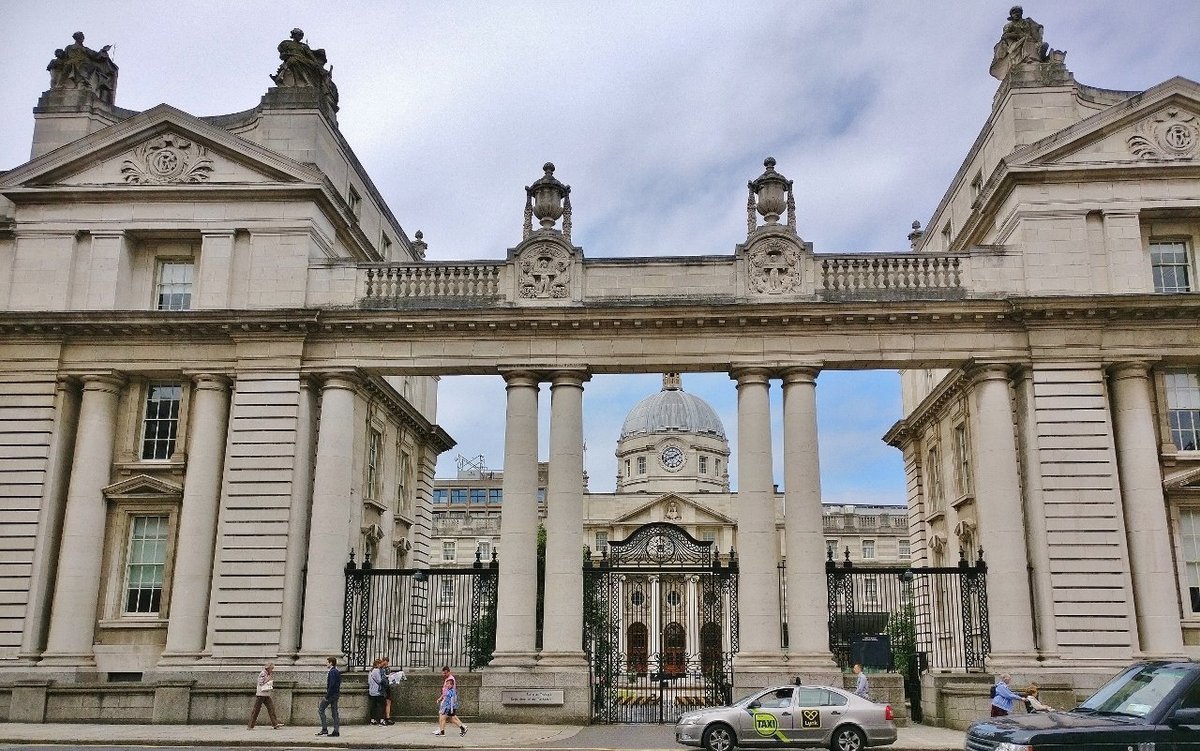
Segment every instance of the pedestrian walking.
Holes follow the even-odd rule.
[[[853,674],[857,676],[856,686],[854,692],[858,696],[865,699],[869,699],[869,693],[868,678],[861,663],[855,663],[852,668]]]
[[[392,678],[389,658],[385,656],[381,658],[382,662],[380,668],[380,683],[384,699],[384,710],[381,724],[389,725],[393,725],[392,714],[392,695],[395,682]]]
[[[460,736],[464,736],[467,732],[467,728],[457,716],[458,704],[458,695],[456,681],[448,666],[443,666],[442,671],[443,682],[440,696],[438,702],[438,729],[432,733],[436,736],[444,736],[446,725],[448,721],[458,726]]]
[[[1039,686],[1035,683],[1031,683],[1024,693],[1025,697],[1024,701],[1028,713],[1042,713],[1055,711],[1054,708],[1040,701],[1039,696]]]
[[[386,696],[385,692],[386,682],[386,673],[381,669],[385,662],[383,658],[377,658],[373,663],[372,669],[368,675],[368,700],[371,725],[386,725],[385,716]]]
[[[321,727],[317,735],[335,737],[340,736],[340,715],[338,707],[342,677],[337,668],[337,657],[328,657],[326,661],[328,666],[326,682],[326,692],[318,704],[318,715]],[[326,708],[332,710],[333,731],[329,733],[326,718]]]
[[[279,728],[283,725],[278,722],[272,698],[273,684],[273,674],[274,666],[272,662],[267,662],[259,674],[257,680],[255,698],[247,729],[253,729],[261,708],[265,705],[274,730]]]
[[[990,717],[1000,717],[1010,715],[1015,701],[1023,700],[1023,696],[1011,690],[1008,684],[1011,679],[1010,674],[1001,674],[992,688],[991,710]]]

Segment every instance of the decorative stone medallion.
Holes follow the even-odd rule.
[[[776,238],[750,250],[747,256],[748,282],[752,291],[762,294],[780,294],[792,291],[798,287],[801,281],[802,273],[799,253],[793,245]]]
[[[182,137],[172,134],[165,134],[142,144],[134,149],[130,159],[123,161],[121,172],[126,183],[140,185],[204,182],[208,180],[213,169],[212,159],[207,158],[207,150],[202,146]]]
[[[1143,159],[1178,159],[1196,157],[1200,143],[1200,124],[1196,115],[1176,107],[1171,107],[1139,123],[1135,128],[1135,133],[1127,139],[1127,145],[1131,153]]]
[[[560,246],[550,243],[538,243],[523,251],[518,258],[518,287],[520,297],[528,299],[562,299],[569,298],[572,260],[568,251]]]

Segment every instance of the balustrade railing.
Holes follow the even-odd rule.
[[[364,302],[368,307],[387,306],[402,299],[425,298],[454,299],[486,299],[499,297],[501,266],[493,263],[423,263],[419,264],[382,264],[366,266],[366,284]]]
[[[859,254],[852,256],[818,256],[818,290],[834,294],[868,295],[875,292],[896,292],[939,291],[962,290],[962,256],[939,254],[915,254],[889,255]]]

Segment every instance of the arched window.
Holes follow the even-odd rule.
[[[701,664],[704,675],[709,676],[723,668],[721,658],[722,648],[721,628],[716,622],[708,622],[702,626],[700,634],[701,648]]]
[[[644,623],[636,622],[629,626],[627,633],[627,672],[644,674],[647,672],[648,654],[648,629]]]
[[[686,636],[684,627],[679,622],[671,622],[663,628],[664,670],[668,675],[681,675],[686,672]]]

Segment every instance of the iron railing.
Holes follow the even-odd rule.
[[[392,665],[407,668],[451,666],[458,669],[477,670],[490,662],[495,643],[497,574],[498,563],[495,556],[486,564],[478,558],[471,567],[442,567],[430,569],[374,569],[367,560],[362,566],[355,565],[353,552],[345,568],[345,602],[342,643],[348,670],[367,670],[376,658],[388,657]]]

